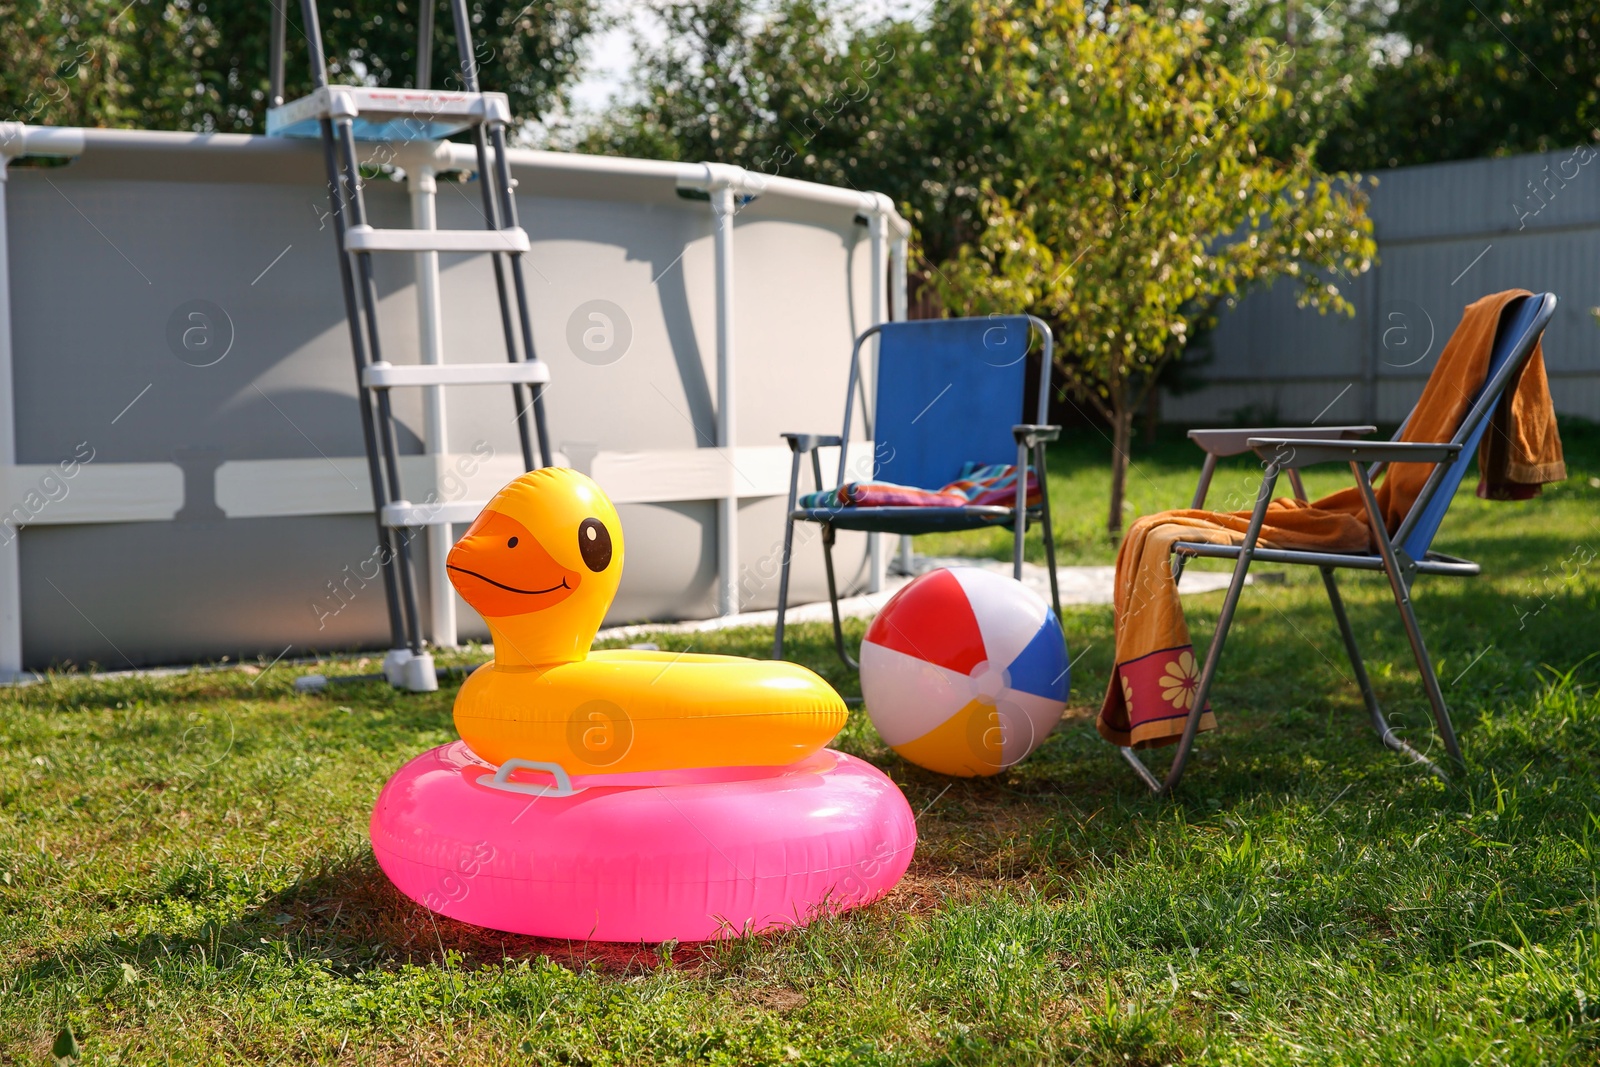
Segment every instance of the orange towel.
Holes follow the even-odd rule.
[[[1142,517],[1132,525],[1118,553],[1115,584],[1115,667],[1097,724],[1100,734],[1115,744],[1142,748],[1174,743],[1180,736],[1193,702],[1200,672],[1170,567],[1171,546],[1177,541],[1241,544],[1251,513],[1183,509]],[[1497,406],[1479,451],[1480,497],[1518,499],[1534,495],[1541,484],[1565,479],[1566,473],[1540,347],[1536,348]],[[1444,349],[1401,439],[1416,442],[1450,441],[1486,379],[1493,342],[1503,308],[1526,290],[1512,290],[1485,297],[1468,306],[1458,327]],[[1374,549],[1358,489],[1353,486],[1308,504],[1283,497],[1269,505],[1260,536],[1262,546],[1337,551]],[[1375,492],[1388,531],[1396,530],[1425,484],[1433,465],[1425,463],[1390,464]],[[1216,720],[1208,706],[1201,715],[1200,730],[1214,729]]]

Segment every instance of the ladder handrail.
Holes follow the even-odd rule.
[[[269,0],[272,8],[269,53],[269,78],[270,86],[268,106],[273,107],[281,106],[284,101],[285,77],[285,50],[287,17],[283,5],[288,0]]]
[[[368,227],[354,125],[362,107],[351,93],[329,93],[327,62],[315,0],[301,0],[313,92],[324,95],[312,110],[319,118],[364,439],[382,556],[393,656],[416,660],[407,666],[407,678],[425,673],[432,684],[431,660],[423,650],[411,541],[415,534],[418,508],[406,501],[400,475],[399,446],[390,391],[392,385],[428,384],[416,375],[396,374],[384,359],[378,321],[379,303],[371,257],[375,251],[402,250],[411,246]],[[539,464],[551,459],[542,395],[549,374],[534,352],[529,298],[521,257],[528,245],[518,223],[504,129],[510,118],[498,93],[493,100],[480,96],[472,126],[486,229],[506,235],[508,248],[486,247],[493,264],[508,362],[528,369],[497,376],[487,370],[445,377],[499,379],[511,383],[525,467],[533,470],[536,432]],[[465,0],[450,0],[460,56],[460,72],[466,93],[481,95]],[[418,89],[429,90],[435,0],[422,0],[418,29]],[[284,26],[288,19],[281,0],[273,0],[272,70],[274,106],[282,107]],[[509,258],[520,323],[513,324],[503,258]],[[438,524],[454,512],[441,519],[425,513],[420,521]],[[402,515],[409,519],[404,529],[391,519]],[[523,388],[532,389],[531,402],[524,403]],[[428,660],[427,672],[410,671]],[[458,246],[464,241],[445,233]]]
[[[418,25],[417,63],[416,88],[423,90],[429,89],[431,81],[431,53],[433,42],[435,14],[435,0],[420,0]]]
[[[384,581],[386,606],[393,648],[406,643],[408,634],[402,607],[401,587],[405,584],[404,576],[399,575],[393,548],[394,531],[384,523],[382,515],[388,501],[376,444],[377,422],[370,391],[360,388],[359,383],[369,361],[359,317],[349,313],[356,305],[354,273],[345,246],[345,194],[340,180],[331,120],[324,118],[321,122],[324,162],[344,299],[358,384],[357,397],[374,503],[374,514]],[[302,11],[310,54],[311,75],[315,88],[324,88],[327,83],[319,19],[314,0],[302,0]],[[288,0],[274,0],[275,9],[287,20],[281,5]]]

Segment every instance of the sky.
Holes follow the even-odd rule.
[[[591,40],[589,53],[582,76],[573,91],[574,108],[580,112],[599,112],[625,83],[633,54],[633,39],[636,33],[642,32],[658,37],[660,30],[656,21],[648,17],[646,5],[635,0],[605,0],[602,6],[608,13],[617,17],[617,26]]]

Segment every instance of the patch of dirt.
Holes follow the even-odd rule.
[[[799,1009],[808,1003],[808,998],[800,992],[784,987],[768,987],[747,992],[744,997],[748,1002],[777,1013],[786,1013]]]

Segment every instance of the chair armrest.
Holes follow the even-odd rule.
[[[1055,441],[1059,439],[1061,427],[1057,425],[1027,424],[1013,425],[1012,431],[1014,438],[1019,445],[1026,445],[1030,447],[1038,443]]]
[[[827,435],[796,433],[784,433],[780,434],[788,443],[793,452],[804,454],[823,447],[836,447],[842,445],[842,438],[836,435]]]
[[[1188,435],[1202,450],[1213,456],[1226,457],[1241,454],[1251,450],[1250,438],[1268,438],[1278,440],[1314,439],[1318,440],[1358,438],[1375,432],[1376,426],[1341,426],[1237,429],[1233,428],[1189,430]]]
[[[1291,469],[1327,462],[1393,463],[1398,462],[1444,462],[1455,458],[1463,446],[1453,443],[1375,442],[1330,439],[1312,439],[1277,437],[1251,437],[1247,445],[1261,458],[1282,468]]]

